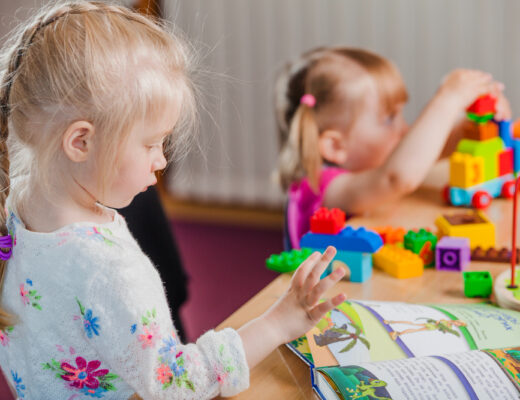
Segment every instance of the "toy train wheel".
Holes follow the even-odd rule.
[[[491,195],[488,192],[484,191],[478,191],[473,194],[472,201],[472,206],[477,209],[483,209],[487,208],[490,204],[492,199]]]
[[[507,183],[506,181],[502,187],[501,194],[502,197],[507,198],[511,198],[514,196],[515,186],[515,182],[513,181],[508,181]]]
[[[442,195],[443,201],[447,204],[451,205],[452,204],[450,198],[450,187],[449,185],[445,185],[442,191]]]

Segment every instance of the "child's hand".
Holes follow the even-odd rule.
[[[322,256],[318,251],[314,253],[300,265],[292,277],[290,287],[274,305],[267,311],[265,316],[281,343],[286,343],[299,337],[308,331],[317,324],[324,314],[343,302],[346,298],[345,294],[340,294],[332,298],[320,303],[320,300],[325,292],[341,279],[345,272],[341,267],[337,269],[325,278],[320,280],[322,274],[337,252],[334,247],[328,247]]]
[[[480,96],[488,93],[499,98],[504,87],[502,83],[494,81],[490,74],[476,70],[458,69],[453,71],[444,78],[437,95],[453,102],[452,105],[458,108],[465,109]]]
[[[511,120],[512,116],[512,113],[509,101],[507,99],[504,95],[503,92],[500,92],[497,97],[496,108],[494,119],[498,121],[509,120]]]

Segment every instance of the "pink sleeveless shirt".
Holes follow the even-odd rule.
[[[303,178],[300,182],[295,182],[290,186],[288,194],[288,201],[286,217],[287,219],[287,227],[289,238],[292,248],[299,248],[299,242],[302,236],[310,230],[310,218],[318,208],[322,206],[323,197],[327,188],[333,179],[347,171],[343,169],[335,167],[325,167],[321,172],[319,188],[317,194],[313,191],[307,178]]]

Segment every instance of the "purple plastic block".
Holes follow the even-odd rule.
[[[436,269],[441,270],[460,271],[464,270],[466,266],[470,261],[470,242],[468,238],[456,237],[443,237],[438,242],[436,248]]]

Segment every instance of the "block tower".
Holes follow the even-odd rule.
[[[497,122],[493,120],[495,112],[496,99],[488,94],[478,98],[467,110],[467,119],[464,126],[464,138],[459,142],[456,152],[450,157],[450,181],[444,192],[445,200],[455,206],[468,206],[483,209],[490,205],[491,199],[499,196],[512,198],[514,190],[514,174],[520,170],[520,140],[513,138],[510,121]]]

